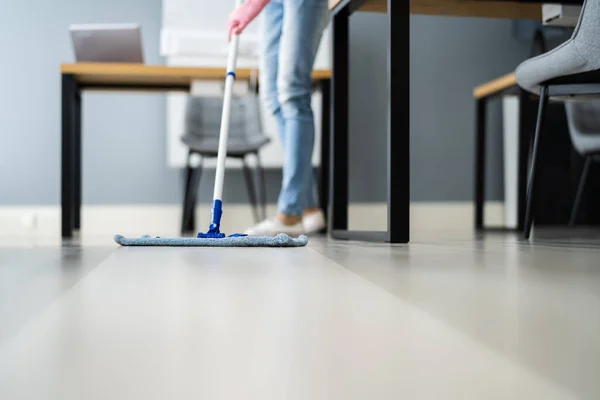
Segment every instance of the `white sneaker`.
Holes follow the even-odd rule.
[[[312,214],[303,217],[303,221],[304,229],[305,233],[308,234],[319,233],[322,229],[326,228],[326,223],[324,215],[322,211],[319,211]]]
[[[304,233],[304,229],[302,221],[292,225],[284,225],[278,218],[274,217],[275,218],[267,219],[252,227],[248,229],[245,233],[250,236],[275,236],[278,234],[282,233],[286,234],[290,236],[296,236],[300,235]]]

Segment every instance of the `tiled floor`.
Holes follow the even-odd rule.
[[[506,234],[475,238],[463,233],[418,233],[410,246],[390,246],[311,239],[308,249],[226,249],[118,248],[107,238],[89,239],[60,246],[60,241],[22,238],[0,247],[0,399],[312,399],[316,400],[391,399],[600,399],[600,232],[545,232],[530,245]]]

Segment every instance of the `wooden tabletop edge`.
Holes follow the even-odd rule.
[[[482,98],[516,85],[517,84],[516,79],[514,72],[512,72],[479,85],[474,88],[473,93],[473,98]]]
[[[65,74],[82,75],[86,74],[109,75],[124,75],[133,74],[148,75],[166,73],[173,75],[181,75],[185,76],[191,73],[192,78],[196,74],[225,74],[225,67],[217,67],[175,66],[161,65],[114,63],[61,63],[60,68],[61,74]],[[318,79],[327,79],[331,77],[331,69],[322,69],[313,69],[313,78]],[[238,68],[237,70],[246,73],[252,70],[252,68]]]

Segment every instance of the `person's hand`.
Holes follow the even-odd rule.
[[[269,2],[271,0],[248,0],[240,6],[235,9],[230,15],[227,24],[228,40],[231,40],[233,34],[240,34],[244,29],[262,10]]]

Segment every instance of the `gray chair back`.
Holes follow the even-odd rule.
[[[209,97],[190,96],[187,102],[185,118],[185,134],[198,139],[218,140],[220,132],[221,121],[223,105],[223,98]],[[257,136],[264,137],[261,127],[260,114],[260,104],[257,96],[253,95],[248,95],[241,97],[234,97],[231,103],[231,107],[229,129],[229,140],[233,142],[251,140]]]
[[[573,145],[578,152],[583,155],[587,155],[600,152],[600,100],[594,99],[586,99],[584,100],[569,100],[565,101],[565,107],[566,111],[570,137]]]

